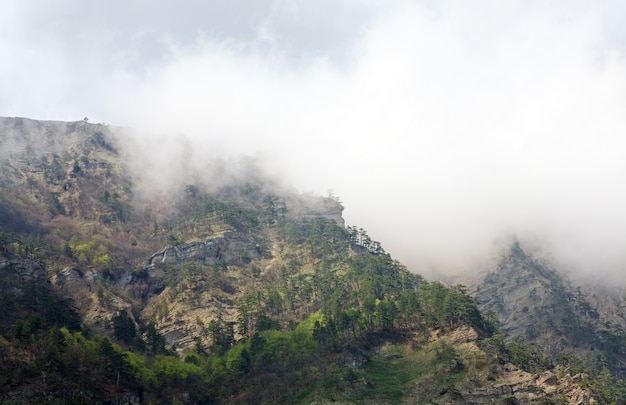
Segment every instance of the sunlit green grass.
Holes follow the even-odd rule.
[[[442,373],[447,374],[447,365],[444,361],[439,360],[435,350],[429,347],[415,351],[409,350],[395,345],[381,354],[375,354],[359,373],[361,378],[367,381],[366,388],[355,393],[351,398],[357,402],[364,400],[377,400],[383,403],[396,404],[400,403],[403,397],[413,391],[415,387],[425,383],[430,384],[429,391],[439,391],[438,383],[433,386],[433,381],[439,381],[444,384],[448,379],[432,378]]]

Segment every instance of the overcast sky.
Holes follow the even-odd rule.
[[[170,137],[185,137],[198,160],[219,154],[262,154],[298,189],[325,194],[330,189],[345,202],[347,223],[364,227],[395,257],[421,273],[432,267],[452,269],[494,252],[493,244],[514,234],[530,243],[539,243],[570,267],[626,280],[626,2],[620,1],[427,1],[327,0],[305,1],[251,0],[243,1],[0,0],[0,115],[61,120],[81,120],[136,127],[166,145]]]

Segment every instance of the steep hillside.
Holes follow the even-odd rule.
[[[211,162],[211,169],[184,172],[164,190],[152,194],[122,145],[127,130],[82,122],[45,122],[5,117],[0,122],[0,281],[5,287],[0,293],[0,402],[7,403],[473,403],[586,403],[617,400],[626,388],[608,374],[593,380],[577,369],[558,368],[536,348],[502,339],[491,316],[483,316],[465,288],[426,281],[390,257],[363,229],[343,224],[341,204],[334,198],[299,194],[270,179],[255,162]],[[539,274],[533,285],[550,285],[552,274],[537,266],[517,246],[502,269],[512,281],[515,268]],[[510,327],[505,320],[517,318],[513,310],[502,308],[503,330],[509,334],[525,333],[529,326]],[[506,298],[518,305],[520,293],[511,288]],[[587,325],[590,312],[575,325]],[[500,290],[487,290],[486,296],[498,296]],[[575,310],[562,306],[563,316]],[[565,322],[559,330],[573,329]]]
[[[135,185],[142,174],[130,171],[119,141],[125,134],[125,130],[83,122],[44,122],[18,118],[5,118],[0,121],[0,139],[2,143],[0,213],[0,224],[6,253],[46,262],[52,281],[75,299],[87,325],[101,332],[109,328],[111,317],[120,310],[127,310],[137,323],[155,320],[166,330],[169,344],[179,343],[177,336],[182,338],[186,347],[195,336],[172,331],[171,318],[164,313],[189,313],[188,303],[193,301],[198,308],[214,307],[211,311],[205,310],[185,322],[187,330],[195,331],[197,315],[206,323],[219,317],[230,320],[234,316],[234,302],[260,275],[277,273],[282,259],[275,255],[275,240],[286,221],[328,218],[343,226],[342,206],[332,199],[297,194],[273,185],[271,179],[263,177],[262,170],[252,165],[230,169],[225,162],[218,172],[230,181],[216,181],[220,187],[208,187],[201,181],[197,184],[180,183],[173,186],[170,195],[156,199],[145,193],[136,200]],[[224,298],[226,305],[207,305],[198,292],[178,295],[194,278],[206,288],[213,288],[204,299],[212,300]],[[185,173],[184,179],[197,178],[197,173]],[[229,272],[229,266],[238,271]]]
[[[611,291],[607,286],[589,285],[577,286],[567,277],[527,254],[516,240],[494,269],[471,288],[483,312],[492,311],[498,319],[502,332],[508,337],[535,344],[552,360],[570,365],[574,363],[597,374],[607,367],[613,375],[623,378],[626,374],[626,337],[624,321],[623,303],[617,288]]]

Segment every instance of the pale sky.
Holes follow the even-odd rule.
[[[198,161],[216,156],[261,154],[297,189],[325,194],[331,190],[344,201],[346,223],[362,227],[390,253],[415,271],[464,269],[475,260],[494,254],[494,244],[515,234],[529,245],[538,244],[566,266],[626,281],[626,3],[622,1],[373,1],[170,1],[0,0],[0,116],[19,116],[37,119],[79,120],[86,116],[92,121],[135,128],[157,149],[168,150],[172,139],[184,139]]]

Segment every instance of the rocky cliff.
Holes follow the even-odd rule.
[[[507,253],[502,256],[497,266],[471,285],[470,289],[478,301],[482,312],[493,312],[499,321],[502,332],[510,339],[517,339],[538,345],[549,358],[554,360],[575,354],[587,359],[588,364],[595,362],[600,352],[603,364],[609,364],[616,375],[625,375],[626,363],[622,353],[624,337],[623,311],[619,288],[610,289],[606,286],[583,284],[578,285],[564,274],[526,253],[516,240]],[[594,365],[600,368],[604,365]]]

